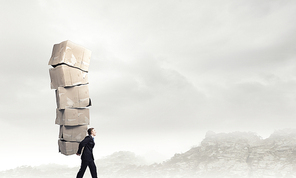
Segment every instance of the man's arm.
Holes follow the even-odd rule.
[[[77,153],[75,154],[79,156],[81,153],[82,149],[87,143],[91,141],[90,137],[86,137],[85,139],[80,142]]]

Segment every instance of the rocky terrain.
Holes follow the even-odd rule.
[[[165,161],[160,164],[153,164],[147,165],[144,158],[136,156],[133,152],[117,152],[100,160],[96,160],[99,176],[102,178],[194,178],[200,177],[203,178],[248,178],[252,177],[257,178],[269,178],[273,177],[280,178],[296,177],[296,130],[290,129],[275,131],[269,138],[263,139],[255,133],[245,132],[221,133],[217,134],[213,132],[207,132],[205,138],[198,146],[191,149],[184,153],[176,154],[170,159]],[[21,177],[75,177],[78,168],[70,168],[57,165],[49,165],[37,167],[21,167],[6,171],[0,172],[0,178]],[[85,178],[89,177],[87,172]]]
[[[201,145],[182,154],[176,155],[168,161],[163,164],[169,167],[177,166],[179,168],[174,171],[183,172],[183,177],[296,177],[296,134],[295,130],[284,130],[276,132],[266,139],[262,139],[254,133],[245,133],[237,132],[225,134],[216,134],[209,132],[206,134],[206,138],[201,142]]]

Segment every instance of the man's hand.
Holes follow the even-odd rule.
[[[82,154],[76,153],[76,155],[80,156]]]

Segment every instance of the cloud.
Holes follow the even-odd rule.
[[[91,50],[92,55],[89,73],[90,85],[90,93],[93,103],[91,109],[91,125],[97,128],[100,137],[102,152],[115,151],[122,149],[146,150],[148,145],[158,150],[170,148],[175,149],[173,153],[198,142],[198,138],[208,130],[219,131],[233,131],[240,130],[260,132],[267,132],[293,125],[295,98],[295,26],[294,21],[296,2],[287,0],[279,1],[200,1],[163,1],[154,2],[114,1],[90,1],[82,3],[78,1],[30,1],[16,5],[11,2],[0,3],[3,9],[0,13],[1,31],[0,43],[2,67],[0,71],[3,97],[0,102],[3,126],[0,132],[9,133],[11,126],[18,129],[19,139],[35,136],[35,132],[42,134],[46,128],[45,140],[54,145],[57,138],[58,126],[54,124],[56,104],[54,90],[50,90],[50,82],[47,63],[50,57],[53,45],[68,39]],[[31,148],[22,142],[29,153]],[[21,135],[22,131],[29,134]],[[28,140],[28,144],[35,142]]]
[[[145,132],[162,132],[174,129],[181,125],[180,129],[187,126],[194,120],[194,113],[200,109],[205,99],[203,94],[190,83],[186,78],[176,71],[172,69],[167,69],[161,66],[161,61],[151,57],[139,57],[129,63],[118,60],[113,61],[108,64],[102,64],[109,70],[104,70],[93,76],[96,80],[92,82],[92,91],[97,91],[91,95],[94,99],[94,108],[97,100],[98,106],[98,110],[91,112],[98,114],[97,118],[102,118],[101,121],[108,125],[115,125],[111,123],[117,123],[116,129],[123,129]],[[162,126],[167,125],[167,127]]]

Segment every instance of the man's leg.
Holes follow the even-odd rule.
[[[82,178],[85,172],[86,168],[88,164],[88,162],[87,162],[83,160],[82,160],[80,169],[78,173],[77,174],[76,178]]]
[[[91,174],[92,178],[97,178],[97,173],[96,166],[94,162],[95,161],[93,161],[89,162],[89,166],[88,164]]]

